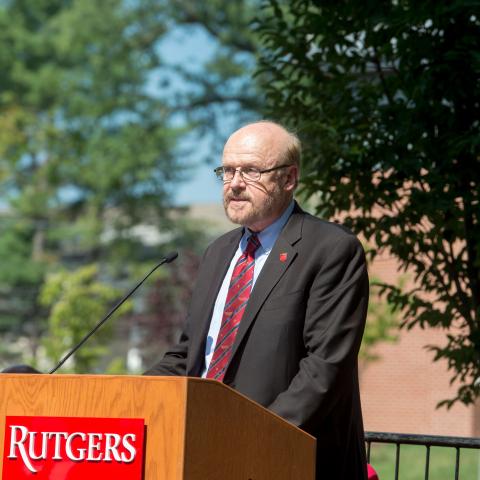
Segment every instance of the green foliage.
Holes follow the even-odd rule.
[[[147,2],[141,2],[143,7],[129,8],[121,0],[62,2],[52,0],[39,3],[11,2],[0,10],[0,22],[4,46],[8,45],[10,55],[3,58],[0,103],[2,139],[0,146],[2,171],[6,181],[1,192],[18,214],[45,220],[50,228],[45,212],[55,211],[58,222],[68,215],[76,219],[84,215],[99,221],[103,208],[123,207],[126,218],[138,218],[145,206],[158,209],[166,197],[168,184],[176,178],[172,149],[176,131],[166,127],[167,113],[164,104],[146,92],[146,83],[153,70],[159,65],[153,34],[161,34],[157,24],[148,42],[144,28],[153,28],[146,17]]]
[[[374,349],[377,344],[381,342],[394,342],[397,338],[395,331],[399,325],[399,317],[398,313],[392,305],[379,295],[378,280],[370,278],[370,297],[369,301],[366,325],[359,354],[360,359],[367,362],[377,360],[379,356],[374,353]]]
[[[260,2],[249,0],[238,0],[234,2],[226,0],[213,0],[206,2],[193,2],[189,0],[169,0],[165,3],[167,15],[173,20],[171,31],[180,39],[199,29],[205,33],[211,42],[212,50],[209,55],[198,55],[193,62],[176,63],[171,65],[181,88],[173,101],[173,107],[183,115],[188,125],[194,128],[196,134],[203,142],[207,136],[214,140],[210,150],[216,149],[223,143],[218,137],[222,139],[238,126],[259,117],[264,103],[264,98],[253,75],[259,42],[251,26]]]
[[[98,280],[98,265],[92,264],[78,269],[72,273],[64,271],[55,273],[48,276],[41,290],[40,299],[41,304],[49,309],[48,324],[48,336],[43,340],[46,356],[53,366],[90,331],[118,297],[119,291],[109,285]],[[80,348],[73,358],[73,366],[70,370],[76,373],[86,373],[91,371],[99,364],[99,360],[108,350],[103,346],[111,342],[112,324],[106,323],[88,341],[88,348]],[[117,311],[116,315],[126,314],[133,306],[128,301]]]
[[[119,282],[159,256],[159,250],[167,250],[171,243],[190,252],[197,251],[204,241],[197,228],[176,217],[172,223],[166,212],[175,182],[183,177],[186,153],[177,146],[179,138],[194,129],[201,143],[205,137],[216,137],[228,118],[236,125],[254,117],[261,102],[251,81],[256,41],[249,26],[256,2],[197,2],[150,0],[127,2],[120,0],[45,0],[34,2],[12,0],[0,3],[0,245],[0,333],[32,338],[29,356],[35,359],[39,339],[46,328],[47,308],[38,302],[38,295],[48,273],[63,268],[70,271],[95,261],[110,282]],[[204,29],[213,47],[212,55],[199,54],[193,62],[167,66],[161,57],[163,39],[171,32],[181,30],[187,35],[194,29]],[[170,282],[168,296],[174,299],[175,314],[159,303],[147,316],[131,315],[128,329],[138,321],[149,332],[166,332],[185,312],[184,292],[189,290],[176,272]],[[156,241],[149,245],[136,230],[140,225],[156,233]],[[186,267],[191,278],[190,258]]]
[[[37,299],[39,285],[43,279],[44,271],[46,266],[44,262],[34,262],[30,261],[33,236],[33,229],[29,221],[16,221],[10,217],[5,217],[0,220],[0,257],[2,266],[0,270],[0,332],[10,331],[15,334],[21,333],[23,325],[40,310]]]
[[[329,217],[341,212],[346,224],[376,246],[376,251],[387,250],[397,258],[402,269],[413,273],[417,287],[409,290],[390,285],[383,286],[390,302],[403,311],[405,327],[443,328],[448,333],[445,345],[432,346],[436,360],[446,360],[453,377],[462,386],[447,406],[456,401],[471,404],[480,393],[480,232],[479,224],[480,166],[480,21],[477,2],[462,1],[448,2],[317,2],[305,0],[279,1],[266,0],[257,29],[263,40],[259,71],[269,79],[265,84],[271,114],[298,131],[305,144],[303,183],[304,194],[319,198],[319,208]]]
[[[38,339],[44,328],[45,310],[36,300],[47,271],[56,269],[59,264],[74,267],[94,261],[122,264],[150,254],[130,231],[141,219],[159,229],[168,225],[165,213],[173,185],[181,173],[173,150],[180,130],[169,125],[169,108],[147,86],[161,63],[157,49],[158,38],[165,33],[164,18],[152,13],[158,10],[156,1],[128,2],[113,0],[98,2],[91,0],[45,0],[38,2],[16,1],[0,2],[0,208],[0,328],[2,332],[11,331]],[[113,278],[119,273],[111,271],[109,275]]]

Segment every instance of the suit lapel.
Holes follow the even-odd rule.
[[[264,265],[260,274],[255,284],[239,327],[232,350],[231,362],[239,346],[257,315],[259,310],[272,290],[287,270],[289,266],[297,256],[297,252],[294,245],[301,237],[301,233],[303,222],[303,213],[296,203],[293,213],[278,238]]]
[[[201,374],[195,370],[203,365],[205,340],[207,336],[213,310],[217,295],[226,274],[232,258],[237,248],[243,232],[242,227],[231,232],[222,244],[214,246],[215,252],[213,256],[216,260],[211,265],[205,280],[204,288],[206,292],[202,305],[197,311],[191,313],[191,324],[194,329],[192,333],[187,366],[187,375]]]

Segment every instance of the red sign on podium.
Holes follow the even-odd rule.
[[[64,417],[6,416],[3,467],[3,480],[33,479],[38,480],[95,480],[118,479],[139,480],[143,479],[144,437],[144,419]]]

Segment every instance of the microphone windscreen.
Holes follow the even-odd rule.
[[[164,258],[166,263],[169,263],[176,259],[178,256],[178,252],[176,252],[175,251],[167,254]]]

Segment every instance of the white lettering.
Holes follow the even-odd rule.
[[[24,464],[31,473],[38,473],[32,462],[36,460],[45,460],[49,458],[53,460],[63,460],[65,455],[69,459],[75,462],[80,462],[84,461],[97,462],[103,461],[107,462],[130,463],[136,459],[137,451],[137,438],[135,433],[129,433],[122,435],[115,433],[92,433],[74,432],[70,434],[66,432],[43,432],[29,431],[27,427],[14,424],[11,428],[9,453],[8,458],[13,459],[21,458]]]
[[[110,453],[112,453],[114,458],[117,462],[121,462],[122,460],[117,450],[118,445],[119,446],[121,439],[120,435],[113,433],[105,433],[105,452],[104,461],[111,461]]]
[[[32,465],[24,447],[24,443],[28,434],[28,429],[23,426],[11,426],[11,436],[10,453],[8,458],[17,458],[15,451],[15,447],[18,447],[21,457],[26,467],[33,473],[37,473],[37,472]],[[17,434],[18,429],[21,431],[21,439],[17,440]]]
[[[61,441],[60,441],[62,437],[66,439],[68,435],[67,432],[48,432],[48,439],[55,438],[55,446],[53,460],[62,460],[62,456],[60,455]]]
[[[34,460],[47,459],[47,444],[46,440],[47,432],[41,432],[42,441],[41,446],[41,452],[38,456],[35,452],[37,432],[29,432],[29,455],[30,459]]]
[[[99,440],[102,440],[103,436],[103,434],[97,433],[89,433],[88,436],[88,452],[87,461],[101,461],[103,456],[102,453],[98,453],[100,454],[94,458],[94,451],[98,452],[101,448],[101,443],[98,442],[100,441],[95,442],[95,438]]]
[[[66,453],[68,458],[74,461],[81,461],[85,460],[85,456],[86,448],[77,448],[76,450],[79,456],[75,456],[72,450],[72,443],[75,438],[80,437],[84,442],[86,438],[86,434],[82,432],[76,432],[69,435],[66,441],[65,450],[66,448]]]
[[[136,455],[136,450],[134,446],[127,440],[130,439],[134,442],[136,441],[136,435],[134,434],[125,434],[122,440],[122,444],[125,449],[130,453],[130,458],[129,456],[128,458],[126,454],[122,452],[121,457],[123,462],[127,463],[131,463],[135,459]]]

